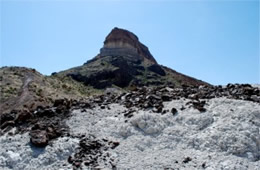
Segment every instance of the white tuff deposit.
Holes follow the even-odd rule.
[[[87,109],[83,112],[80,110],[74,110],[70,118],[66,122],[69,127],[72,134],[92,134],[101,139],[104,138],[120,142],[119,146],[108,151],[115,160],[116,167],[119,169],[161,169],[165,168],[184,169],[200,169],[213,170],[218,169],[231,170],[235,169],[248,170],[260,170],[260,105],[254,102],[221,98],[206,100],[206,112],[202,113],[186,104],[189,100],[185,99],[175,100],[168,102],[164,102],[165,109],[171,110],[174,106],[179,112],[175,115],[169,112],[163,115],[158,113],[154,113],[150,110],[138,110],[133,113],[134,116],[128,119],[124,117],[123,112],[127,110],[123,105],[117,104],[108,104],[109,108],[103,109],[97,106],[93,109]],[[56,140],[44,149],[35,148],[30,145],[28,133],[12,136],[5,135],[0,137],[1,148],[0,149],[0,169],[67,169],[71,168],[67,161],[68,156],[74,153],[79,141],[76,139],[65,137]],[[190,160],[184,163],[189,156]],[[186,109],[181,110],[183,105]]]

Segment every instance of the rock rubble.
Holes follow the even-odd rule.
[[[124,126],[120,125],[117,134],[126,140],[131,139],[133,135],[140,135],[139,130],[144,137],[149,136],[160,136],[160,134],[168,133],[176,141],[184,141],[178,137],[198,131],[203,137],[187,137],[184,147],[200,150],[207,149],[214,144],[210,151],[225,152],[239,157],[246,158],[252,161],[259,161],[259,155],[255,150],[259,147],[256,142],[259,137],[250,136],[245,130],[244,125],[237,126],[242,131],[231,131],[236,121],[231,122],[226,127],[216,124],[216,118],[220,113],[211,110],[220,107],[217,105],[212,108],[212,98],[227,98],[227,105],[230,99],[249,101],[258,105],[260,104],[259,88],[244,84],[240,85],[236,84],[230,84],[224,87],[220,86],[205,86],[193,87],[183,86],[182,88],[166,87],[160,87],[152,88],[148,87],[136,88],[130,91],[120,91],[115,93],[111,90],[104,94],[90,97],[82,101],[63,99],[55,100],[52,107],[38,107],[35,111],[21,110],[18,111],[14,110],[9,114],[5,114],[1,115],[1,134],[9,132],[12,127],[16,127],[18,133],[22,134],[29,131],[30,143],[35,147],[44,148],[52,144],[58,138],[65,137],[78,139],[79,143],[78,147],[70,156],[67,160],[75,169],[79,168],[101,168],[108,167],[111,169],[118,167],[122,167],[122,164],[118,164],[119,158],[115,156],[111,156],[114,150],[122,149],[124,140],[120,138],[109,139],[102,137],[90,135],[94,130],[86,131],[84,134],[80,133],[70,132],[70,126],[65,122],[70,118],[73,111],[77,110],[90,116],[97,117],[89,122],[89,127],[96,126],[111,128],[110,126],[116,126],[112,122],[121,121]],[[237,108],[230,108],[230,110],[223,110],[223,112],[227,112],[229,117],[232,116],[238,121],[245,122],[247,127],[250,122],[253,127],[259,126],[259,121],[253,116],[258,116],[257,112],[253,111],[246,121],[239,115],[231,115]],[[194,164],[197,160],[191,155],[186,155],[186,157],[176,160],[181,166]],[[112,114],[114,103],[125,108],[117,113]],[[209,161],[199,162],[201,168],[207,168],[207,166],[212,166]],[[179,105],[166,105],[179,100],[184,101]],[[140,151],[144,151],[145,146],[141,145],[136,146]],[[183,130],[178,129],[177,123],[180,123]],[[255,133],[256,129],[251,127],[251,133]],[[103,113],[111,113],[109,118]],[[215,123],[217,130],[211,127]],[[189,131],[186,126],[193,127]],[[216,130],[216,135],[210,132]],[[105,125],[98,125],[101,121]],[[186,109],[189,114],[185,116]],[[217,141],[215,136],[217,137],[221,141]],[[247,143],[243,143],[243,141],[251,141]],[[171,123],[172,119],[174,119],[174,123]],[[163,145],[169,145],[163,142]]]
[[[68,158],[68,162],[74,166],[74,168],[86,167],[91,168],[103,168],[99,166],[101,164],[112,169],[116,169],[115,163],[113,158],[110,158],[111,155],[107,152],[110,149],[115,149],[119,144],[119,142],[116,142],[110,141],[106,139],[98,139],[94,136],[89,135],[87,136],[83,135],[85,136],[81,136],[81,139],[79,143],[79,147],[76,150],[75,154],[74,154]]]

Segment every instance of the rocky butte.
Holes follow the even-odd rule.
[[[58,76],[67,76],[71,77],[75,80],[94,87],[100,89],[113,86],[114,85],[123,88],[134,86],[160,86],[165,85],[177,87],[184,85],[188,86],[209,85],[209,84],[191,77],[184,75],[164,66],[158,64],[157,62],[150,52],[148,48],[139,41],[138,37],[131,32],[120,28],[114,28],[107,36],[104,42],[104,46],[100,49],[100,53],[95,57],[87,62],[82,66],[63,71],[55,75]]]
[[[154,64],[158,64],[154,58],[149,51],[149,49],[139,41],[138,37],[132,33],[126,30],[120,29],[116,27],[109,34],[106,38],[104,42],[104,46],[100,51],[99,57],[106,56],[127,56],[131,57],[144,61],[145,59],[148,60]]]

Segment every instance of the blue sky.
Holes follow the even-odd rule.
[[[150,51],[159,63],[180,72],[208,82],[214,85],[232,83],[260,83],[259,36],[259,0],[230,1],[218,0],[212,1],[208,0],[186,1],[158,1],[108,1],[68,1],[14,1],[1,0],[1,55],[0,66],[24,66],[34,68],[46,75],[80,65],[97,55],[106,36],[114,27],[127,29],[136,34],[141,42],[149,47]]]

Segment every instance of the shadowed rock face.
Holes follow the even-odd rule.
[[[149,51],[147,47],[140,42],[139,41],[138,37],[131,32],[123,29],[120,29],[116,27],[109,34],[105,39],[103,48],[101,48],[100,52],[100,56],[130,56],[139,59],[144,60],[144,58],[148,59],[150,61],[155,64],[157,64],[156,60],[153,57]]]

